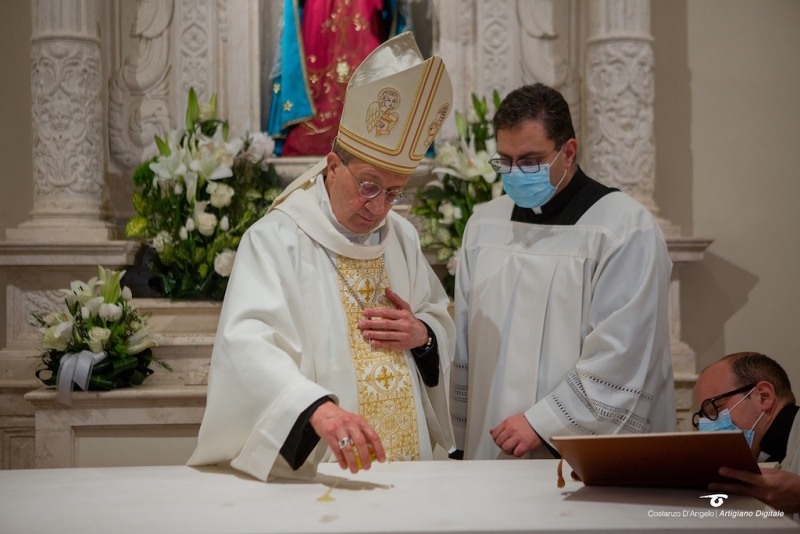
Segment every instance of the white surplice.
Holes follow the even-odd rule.
[[[514,202],[505,195],[480,208],[469,220],[458,262],[456,297],[457,348],[454,362],[452,415],[457,448],[464,449],[466,459],[491,459],[505,457],[488,432],[508,417],[523,412],[539,436],[547,441],[555,435],[601,434],[674,431],[676,422],[667,312],[667,298],[671,267],[663,235],[648,210],[622,192],[613,192],[600,199],[582,215],[576,224],[567,226],[532,224],[510,221]]]
[[[264,481],[270,476],[311,477],[320,461],[334,459],[325,442],[321,441],[300,470],[293,472],[279,452],[300,413],[326,394],[335,399],[341,408],[358,414],[359,408],[358,386],[339,281],[326,252],[335,260],[340,256],[360,260],[373,260],[385,253],[385,270],[393,291],[408,302],[416,317],[428,324],[436,335],[440,359],[438,387],[425,387],[410,351],[402,351],[413,382],[421,459],[432,459],[432,441],[452,451],[453,437],[448,406],[450,364],[454,350],[455,327],[448,311],[449,299],[421,251],[416,229],[402,217],[391,211],[379,231],[379,239],[367,239],[364,244],[353,242],[332,224],[321,175],[290,186],[291,192],[267,215],[251,227],[242,238],[226,292],[211,361],[207,405],[195,452],[188,465],[226,463]]]

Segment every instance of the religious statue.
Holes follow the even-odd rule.
[[[354,70],[379,44],[402,31],[406,25],[398,6],[399,0],[286,0],[284,8],[283,33],[273,81],[273,94],[267,133],[277,140],[276,152],[284,156],[327,154],[337,133],[346,87]],[[376,113],[372,119],[376,136],[387,135],[397,122],[398,114],[392,111],[399,103],[399,95],[388,90],[382,92],[375,103]]]

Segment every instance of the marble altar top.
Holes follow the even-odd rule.
[[[690,532],[713,530],[730,533],[751,531],[798,532],[800,527],[786,517],[762,518],[766,507],[754,499],[732,496],[714,509],[702,490],[587,487],[568,478],[564,488],[557,488],[556,460],[463,462],[449,461],[379,464],[354,476],[333,464],[322,465],[316,481],[264,483],[226,467],[146,467],[55,469],[0,471],[0,532],[135,532],[252,533],[261,532],[306,533],[418,532],[433,533],[579,532],[594,531],[675,531]]]

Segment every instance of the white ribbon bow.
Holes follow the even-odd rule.
[[[72,404],[71,398],[72,384],[73,382],[79,386],[82,390],[86,391],[92,371],[94,365],[106,358],[107,354],[104,352],[92,352],[88,350],[84,350],[79,353],[68,353],[61,357],[57,381],[57,400],[63,404],[71,406]]]

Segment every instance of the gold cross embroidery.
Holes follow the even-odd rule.
[[[384,389],[389,389],[391,382],[394,378],[394,374],[387,371],[387,367],[383,366],[379,375],[376,375],[376,380],[382,382]]]
[[[372,296],[375,290],[371,283],[369,277],[363,285],[363,287],[359,289],[359,293],[361,293],[365,298],[366,303],[369,305],[372,301]]]

